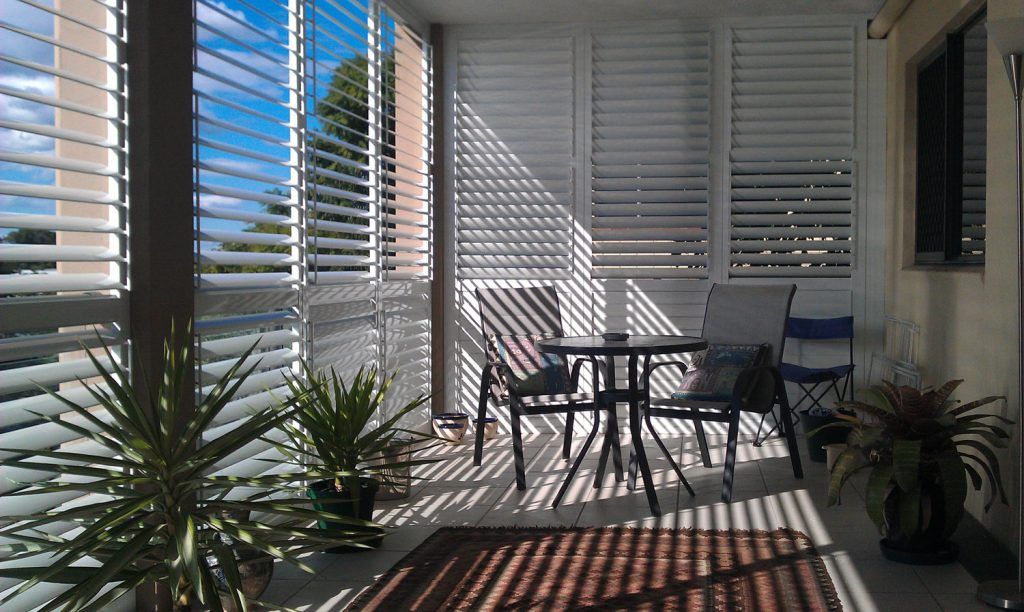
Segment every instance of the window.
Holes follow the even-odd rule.
[[[986,41],[985,20],[982,14],[960,31],[948,35],[943,48],[919,67],[917,83],[917,157],[915,219],[915,263],[982,263],[984,259],[985,219]]]

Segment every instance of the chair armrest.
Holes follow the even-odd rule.
[[[581,371],[583,365],[589,362],[593,368],[595,368],[598,375],[598,381],[601,375],[607,380],[607,375],[605,366],[603,362],[598,360],[594,357],[580,357],[575,360],[572,367],[569,384],[571,392],[578,392],[579,378]]]
[[[688,365],[684,362],[680,361],[668,361],[664,362],[660,362],[651,364],[643,371],[642,380],[647,380],[656,369],[665,366],[674,366],[678,368],[681,375],[686,373],[688,369]]]

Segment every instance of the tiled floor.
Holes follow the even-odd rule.
[[[448,460],[427,466],[417,474],[431,479],[414,485],[411,497],[400,501],[378,502],[377,521],[396,528],[377,551],[343,555],[316,555],[306,559],[318,572],[314,577],[280,564],[264,599],[303,611],[339,610],[441,525],[533,526],[607,526],[611,525],[716,528],[772,528],[788,526],[808,533],[824,560],[846,610],[895,610],[907,612],[986,610],[974,600],[975,580],[958,564],[917,568],[887,561],[880,556],[877,533],[864,512],[861,495],[863,480],[855,481],[839,506],[827,508],[824,501],[825,465],[804,460],[805,479],[794,480],[784,441],[775,439],[758,449],[744,440],[739,447],[734,503],[719,502],[725,436],[709,436],[715,468],[702,468],[693,437],[666,438],[666,443],[677,456],[697,495],[691,498],[656,448],[649,444],[649,453],[663,516],[652,517],[642,490],[631,492],[609,474],[602,489],[591,488],[598,455],[593,449],[558,510],[549,506],[569,466],[560,458],[560,443],[545,434],[527,440],[528,490],[520,492],[515,489],[510,440],[504,436],[488,444],[481,469],[472,465],[472,446],[448,447],[434,451]]]

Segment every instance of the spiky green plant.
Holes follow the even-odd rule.
[[[851,475],[863,469],[870,470],[865,493],[866,509],[873,522],[883,531],[891,520],[903,535],[918,534],[921,542],[928,540],[922,533],[922,522],[928,515],[934,521],[937,513],[945,523],[935,527],[944,540],[956,529],[962,514],[969,478],[975,490],[981,490],[986,478],[993,493],[984,506],[987,512],[996,497],[1006,503],[998,459],[992,448],[1006,448],[1009,435],[1004,428],[984,421],[991,418],[1008,425],[1013,422],[996,414],[977,414],[976,409],[1003,398],[991,396],[963,404],[949,398],[963,380],[951,380],[938,388],[924,392],[908,386],[897,386],[887,383],[860,391],[863,401],[840,402],[838,406],[855,414],[835,413],[841,421],[824,427],[848,427],[847,449],[838,457],[831,473],[828,490],[828,506],[838,503],[841,489]],[[934,501],[939,502],[940,513],[925,512],[922,505]],[[886,503],[895,510],[895,517],[886,515]],[[924,499],[941,492],[942,500]]]
[[[297,398],[293,412],[293,419],[282,426],[289,439],[277,443],[280,450],[291,458],[292,462],[327,473],[346,474],[335,479],[335,490],[348,490],[354,497],[358,497],[360,479],[372,479],[386,485],[391,483],[387,476],[399,469],[436,462],[442,458],[416,459],[400,459],[408,452],[395,450],[395,439],[400,434],[406,434],[416,441],[438,440],[435,436],[397,426],[402,420],[429,400],[428,396],[421,395],[386,415],[384,408],[385,398],[398,372],[393,373],[379,384],[377,368],[360,368],[350,382],[344,382],[333,368],[316,371],[303,361],[304,377],[290,376],[288,382],[292,395]]]
[[[296,397],[279,406],[253,411],[232,430],[203,445],[203,435],[258,365],[242,368],[256,345],[244,353],[192,412],[186,415],[184,399],[195,392],[187,384],[192,338],[190,325],[179,339],[173,330],[164,345],[162,380],[147,397],[134,387],[105,344],[102,349],[113,366],[108,372],[93,353],[85,349],[107,388],[80,381],[112,419],[108,422],[91,410],[46,390],[89,426],[80,426],[73,420],[39,414],[39,418],[102,446],[105,452],[93,456],[66,450],[1,449],[13,457],[0,461],[0,466],[54,474],[53,480],[34,483],[5,497],[71,492],[96,495],[101,499],[79,506],[23,516],[5,516],[0,536],[16,543],[0,545],[8,561],[51,556],[37,567],[0,568],[0,576],[24,581],[0,602],[0,608],[40,582],[63,583],[72,586],[43,607],[49,610],[100,610],[146,581],[165,584],[177,609],[198,603],[212,610],[222,610],[216,570],[220,571],[235,609],[248,610],[236,564],[239,542],[313,573],[296,555],[343,544],[363,534],[345,531],[328,533],[307,526],[314,520],[330,520],[365,527],[365,522],[315,510],[303,494],[305,481],[343,477],[347,474],[310,469],[252,477],[213,473],[235,452],[285,424],[291,406],[304,398]],[[78,524],[66,536],[47,533],[47,526],[71,522]],[[259,493],[244,495],[239,488],[256,489]],[[97,567],[84,566],[91,560],[99,562]],[[267,518],[250,519],[250,512]]]

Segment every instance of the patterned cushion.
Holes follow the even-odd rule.
[[[509,367],[514,378],[510,381],[501,376],[503,396],[507,395],[507,389],[511,388],[519,395],[542,395],[567,393],[569,389],[569,371],[565,360],[562,356],[538,352],[535,345],[536,341],[552,337],[552,335],[531,334],[533,335],[491,335],[488,339],[488,351],[492,359],[496,358]]]
[[[683,376],[678,390],[672,394],[672,398],[707,401],[730,401],[739,375],[746,368],[761,364],[767,353],[767,345],[712,345],[694,358],[692,365]]]

